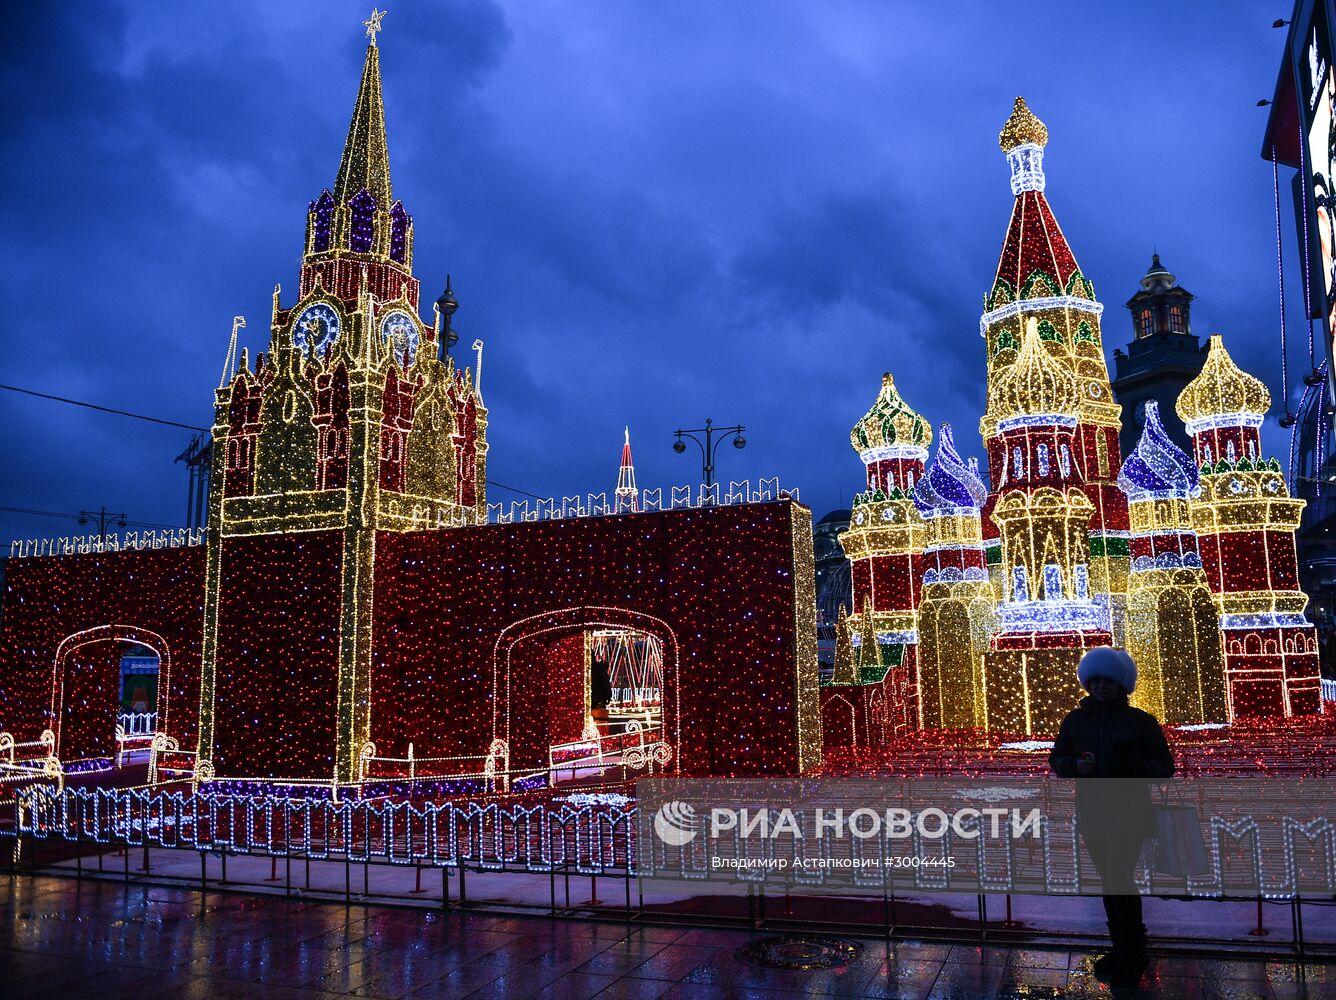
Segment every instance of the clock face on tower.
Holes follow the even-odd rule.
[[[381,321],[380,330],[383,341],[392,344],[395,358],[402,363],[406,351],[408,358],[407,363],[411,365],[415,359],[418,347],[420,334],[418,324],[411,315],[401,310],[394,310],[385,315]]]
[[[307,307],[298,317],[294,325],[292,336],[294,345],[308,358],[322,355],[337,342],[340,331],[340,322],[338,312],[328,303],[318,302]]]

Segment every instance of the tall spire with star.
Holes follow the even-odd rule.
[[[374,11],[371,18],[366,21],[368,42],[360,83],[333,193],[336,202],[343,204],[350,202],[360,191],[366,190],[382,209],[387,209],[392,199],[389,164],[376,33],[380,31],[384,12]]]
[[[406,297],[416,307],[418,299],[417,280],[412,276],[413,222],[402,203],[393,199],[381,82],[379,48],[376,39],[385,13],[376,9],[365,23],[368,39],[359,86],[333,190],[327,189],[309,206],[301,291],[306,296],[317,284],[346,301],[354,301],[364,290],[382,301]]]

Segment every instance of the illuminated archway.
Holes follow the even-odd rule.
[[[558,638],[564,634],[602,628],[633,630],[657,637],[663,645],[663,673],[662,722],[663,732],[673,751],[673,768],[681,742],[681,697],[679,641],[673,628],[661,618],[623,608],[596,606],[581,606],[550,610],[518,620],[502,630],[496,641],[492,660],[493,696],[493,740],[502,740],[508,748],[512,746],[511,710],[514,672],[513,655],[516,646],[523,641],[543,637]]]
[[[83,630],[65,637],[58,645],[52,662],[50,723],[56,740],[51,754],[62,760],[62,743],[65,718],[65,702],[68,662],[75,652],[84,647],[104,643],[135,643],[150,648],[159,658],[159,681],[156,707],[159,731],[166,731],[168,706],[167,693],[170,689],[170,651],[167,641],[155,632],[138,626],[114,624]]]

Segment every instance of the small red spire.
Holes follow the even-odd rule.
[[[629,437],[629,425],[624,430],[624,440],[617,486],[615,492],[615,513],[638,512],[638,490],[636,486],[635,473]]]

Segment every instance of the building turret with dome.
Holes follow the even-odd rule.
[[[1176,410],[1193,438],[1195,462],[1199,463],[1201,491],[1191,504],[1192,522],[1198,538],[1203,567],[1221,615],[1230,716],[1289,716],[1320,711],[1320,686],[1316,631],[1304,613],[1309,600],[1299,584],[1295,537],[1305,502],[1291,497],[1278,459],[1263,456],[1259,431],[1272,400],[1264,383],[1237,368],[1218,335],[1211,337],[1204,369],[1180,394]]]
[[[931,425],[904,400],[888,372],[870,409],[852,428],[849,441],[865,466],[866,491],[855,496],[849,529],[840,539],[850,561],[855,610],[849,621],[860,670],[859,681],[884,687],[886,722],[892,732],[917,725],[917,615],[922,577],[921,565],[926,529],[912,496],[922,477],[933,435]]]
[[[1091,505],[1089,581],[1090,595],[1103,610],[1103,628],[1121,636],[1128,561],[1126,500],[1115,482],[1120,464],[1120,410],[1113,397],[1103,352],[1100,322],[1104,306],[1095,299],[1094,286],[1083,273],[1047,199],[1044,156],[1050,132],[1020,96],[998,139],[1010,167],[1013,208],[992,285],[985,297],[979,329],[985,344],[991,401],[993,384],[1016,362],[1027,323],[1033,319],[1041,346],[1050,357],[1073,376],[1077,400],[1071,446],[1072,460],[1080,475],[1081,487]],[[996,478],[1004,460],[998,417],[991,404],[980,422],[994,493],[1000,488]],[[985,541],[998,590],[1007,586],[1001,575],[1001,537],[988,509],[984,516]]]

